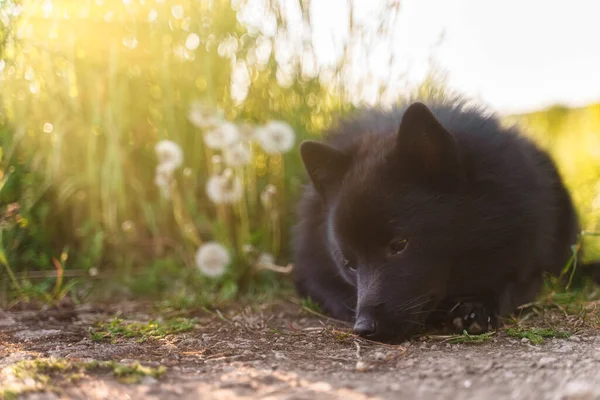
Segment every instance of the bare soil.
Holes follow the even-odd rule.
[[[60,310],[0,311],[0,396],[14,396],[15,377],[7,373],[11,366],[23,360],[46,358],[64,359],[76,362],[95,360],[112,360],[127,364],[136,360],[149,367],[167,366],[166,374],[157,378],[146,376],[137,384],[120,383],[112,374],[102,370],[91,370],[73,380],[59,374],[52,375],[50,381],[34,390],[22,390],[22,398],[41,399],[348,399],[600,399],[600,326],[575,327],[573,336],[564,339],[550,338],[536,346],[528,340],[510,337],[501,330],[485,343],[452,344],[447,337],[422,337],[397,345],[379,344],[354,337],[347,326],[312,314],[293,303],[277,303],[212,312],[200,311],[187,316],[197,318],[195,327],[187,332],[139,342],[139,338],[121,338],[96,342],[91,339],[89,328],[118,314],[126,320],[147,321],[158,317],[150,307],[138,304],[121,304],[117,306],[87,305]],[[544,324],[566,318],[559,313],[544,317]]]

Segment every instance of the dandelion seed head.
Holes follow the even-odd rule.
[[[272,121],[255,131],[255,136],[259,143],[266,153],[271,154],[278,154],[285,153],[291,150],[295,143],[295,134],[290,125],[282,121]]]
[[[224,122],[217,128],[205,133],[204,137],[204,141],[207,146],[212,149],[223,149],[232,145],[239,141],[239,131],[236,125],[232,123],[228,122]]]
[[[196,127],[200,129],[214,129],[223,123],[223,111],[210,106],[200,101],[195,101],[191,103],[188,115],[188,120]]]
[[[164,164],[159,164],[156,168],[155,179],[154,181],[156,185],[160,189],[164,197],[169,197],[169,190],[170,184],[173,178],[174,169],[170,163],[166,163]]]
[[[275,261],[274,257],[272,254],[268,253],[265,252],[260,254],[257,259],[256,262],[257,265],[273,265]]]
[[[174,142],[169,140],[160,140],[155,146],[155,151],[160,165],[161,164],[168,165],[174,170],[181,166],[183,162],[183,154],[182,150],[180,146]],[[166,169],[169,167],[164,167],[162,168]]]
[[[247,255],[254,253],[256,250],[256,248],[251,244],[244,244],[242,247],[242,252]]]
[[[216,242],[209,242],[202,245],[197,251],[195,257],[195,261],[198,269],[205,275],[211,277],[218,277],[224,274],[231,261],[229,253],[224,246]]]
[[[124,233],[130,233],[134,231],[135,227],[134,223],[132,221],[128,220],[122,223],[121,227]]]
[[[206,185],[206,192],[209,199],[216,204],[229,204],[236,203],[242,199],[243,195],[243,186],[240,178],[233,176],[229,178],[224,175],[214,175],[209,178]]]
[[[250,151],[249,147],[241,143],[238,143],[224,150],[224,157],[226,164],[233,167],[243,166],[249,164],[252,158],[251,149]]]

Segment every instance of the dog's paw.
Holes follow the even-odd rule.
[[[482,334],[488,332],[491,327],[495,328],[496,324],[496,320],[495,316],[490,310],[480,303],[474,302],[466,302],[462,303],[458,303],[450,310],[449,315],[452,328],[459,333],[466,332],[473,335]]]

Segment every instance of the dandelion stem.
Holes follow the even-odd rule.
[[[172,182],[170,186],[171,195],[173,206],[173,211],[176,222],[186,238],[188,238],[194,245],[198,247],[202,245],[202,241],[199,236],[191,220],[187,225],[186,223],[186,219],[189,220],[185,215],[185,207],[184,207],[181,195],[175,182]]]
[[[273,210],[270,214],[272,243],[271,244],[271,250],[274,257],[276,258],[279,256],[281,239],[280,224],[279,212],[277,210]]]
[[[279,255],[281,239],[281,226],[282,220],[281,215],[285,209],[285,182],[283,158],[282,154],[274,154],[269,157],[269,165],[270,181],[277,189],[277,204],[275,204],[270,216],[272,238],[271,239],[272,252],[276,259]]]
[[[10,266],[6,257],[6,254],[2,245],[2,234],[4,230],[0,229],[0,264],[4,265],[5,268],[13,284],[21,296],[23,296],[23,291]]]
[[[238,233],[238,245],[242,246],[246,243],[248,238],[250,234],[250,227],[248,211],[248,207],[246,202],[246,198],[242,196],[241,200],[237,204],[238,217],[240,221]],[[239,175],[243,175],[243,169],[239,167],[237,174]],[[241,247],[237,250],[241,251]],[[248,187],[248,185],[245,186]]]
[[[247,193],[247,197],[250,209],[255,210],[256,204],[257,206],[258,194],[257,181],[255,160],[253,158],[246,169],[246,175],[247,183],[246,181]],[[252,154],[255,154],[256,149],[251,148]],[[255,145],[251,143],[251,146],[255,146]]]

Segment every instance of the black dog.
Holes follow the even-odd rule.
[[[578,219],[570,197],[550,157],[515,129],[502,127],[497,119],[458,102],[429,104],[416,103],[387,112],[368,110],[356,118],[342,123],[325,144],[309,141],[301,144],[301,155],[312,184],[307,187],[300,205],[300,220],[294,231],[297,289],[302,296],[310,297],[333,317],[355,322],[354,332],[378,340],[405,338],[435,320],[448,315],[457,329],[477,333],[485,332],[497,317],[511,313],[520,305],[532,301],[540,290],[544,273],[559,274],[569,259],[579,231]]]

